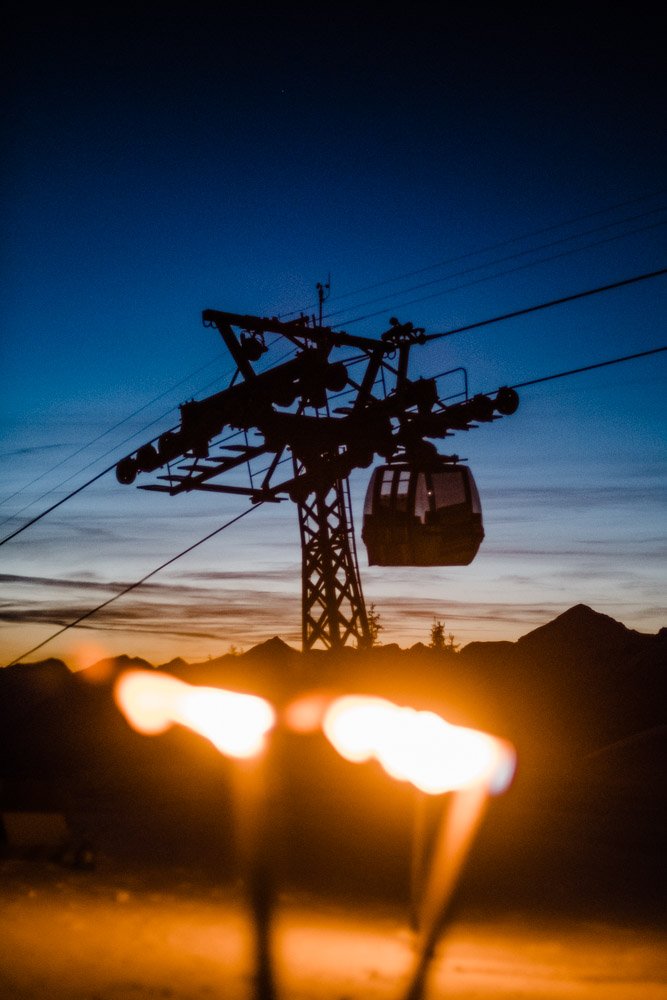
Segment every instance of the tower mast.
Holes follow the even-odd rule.
[[[291,322],[205,309],[202,321],[218,330],[237,368],[227,388],[201,400],[192,400],[180,406],[180,426],[167,431],[121,460],[115,469],[118,481],[129,486],[139,474],[167,470],[142,488],[175,495],[195,490],[246,497],[251,503],[277,503],[289,498],[297,506],[302,558],[302,644],[305,652],[319,646],[336,651],[351,642],[362,648],[372,643],[358,566],[348,477],[354,468],[369,468],[376,454],[387,461],[417,464],[453,461],[457,456],[440,456],[429,438],[442,438],[515,410],[519,398],[510,389],[497,390],[496,400],[481,395],[450,405],[439,400],[435,378],[409,379],[408,360],[411,347],[425,342],[424,330],[392,318],[389,328],[378,340],[334,330],[303,317]],[[252,367],[266,352],[265,333],[277,334],[291,343],[296,352],[291,359],[259,373]],[[280,480],[278,470],[291,455],[292,475]],[[318,287],[320,315],[330,281]],[[248,468],[248,485],[239,484],[238,471]],[[362,376],[351,378],[351,367],[365,364]],[[253,472],[252,462],[269,459],[261,472]],[[331,361],[333,349],[346,351],[342,361]],[[230,443],[230,428],[243,443]]]

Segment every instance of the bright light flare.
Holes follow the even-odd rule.
[[[204,687],[189,689],[180,703],[177,721],[210,740],[221,753],[238,758],[253,757],[263,749],[266,735],[275,725],[275,711],[268,702],[257,696]]]
[[[333,697],[325,692],[317,691],[300,696],[285,706],[283,716],[286,726],[295,733],[306,734],[312,733],[320,730],[325,713]]]
[[[224,755],[239,758],[251,758],[263,750],[266,736],[275,724],[276,716],[273,707],[261,697],[213,688],[192,686],[169,675],[142,671],[127,671],[117,681],[114,694],[116,702],[132,727],[142,733],[151,735],[163,732],[176,722],[205,737]]]
[[[513,748],[503,741],[482,732],[449,724],[436,713],[398,706],[382,698],[356,695],[337,698],[327,709],[322,724],[325,734],[334,747],[346,759],[357,763],[375,758],[388,774],[398,780],[410,782],[426,794],[440,794],[482,784],[495,794],[504,790],[509,784],[514,773],[515,759]]]

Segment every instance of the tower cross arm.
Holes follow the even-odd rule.
[[[375,339],[333,330],[329,327],[308,324],[306,317],[287,322],[274,318],[260,317],[210,309],[205,309],[201,315],[204,325],[215,325],[222,333],[222,326],[232,326],[258,333],[272,333],[281,335],[293,341],[307,340],[323,346],[348,346],[366,350],[373,350],[379,346],[383,346],[386,353],[392,352],[394,348],[393,344],[383,343]]]

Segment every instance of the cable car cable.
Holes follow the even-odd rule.
[[[139,413],[146,409],[195,375],[222,359],[214,358],[199,368],[191,372],[183,379],[176,383],[130,414],[35,478],[19,490],[0,501],[0,506],[22,493],[35,483],[131,419]],[[0,526],[15,518],[31,506],[48,496],[99,461],[138,435],[142,434],[156,423],[164,419],[170,414],[173,407],[172,407],[95,458],[63,480],[56,484],[9,516],[0,521]],[[212,380],[195,390],[199,394],[214,384],[227,374],[223,371]],[[269,346],[273,346],[282,339],[277,336]],[[230,361],[223,356],[222,360],[228,365]]]
[[[425,340],[430,341],[441,339],[452,335],[471,330],[566,303],[619,288],[667,274],[667,267],[628,278],[542,303],[510,312],[502,315],[471,323],[442,332],[426,335]]]
[[[525,263],[491,275],[479,277],[444,290],[415,298],[402,303],[398,303],[393,309],[400,309],[449,294],[451,292],[471,287],[492,279],[507,276],[537,265],[566,257],[579,252],[609,243],[622,237],[615,236],[580,247],[561,252],[539,260]],[[389,311],[388,307],[374,312],[340,321],[340,326],[348,326],[369,319],[385,315]],[[666,220],[633,231],[633,233],[643,232],[667,224]]]
[[[587,371],[592,370],[667,351],[667,346],[662,346],[629,355],[592,364],[563,372],[555,373],[508,386],[506,388],[517,389]],[[451,368],[432,376],[427,377],[437,380],[451,373]],[[443,398],[445,402],[449,399],[453,399],[466,394],[462,391]],[[495,388],[487,391],[481,395],[492,395],[499,390]]]
[[[40,520],[45,516],[64,503],[78,494],[108,473],[116,468],[118,461],[117,459],[113,464],[107,467],[83,484],[59,500],[11,533],[0,540],[0,546],[1,546]],[[221,444],[237,436],[242,432],[238,431],[215,443]],[[174,431],[179,428],[175,426],[169,429]]]
[[[567,236],[527,249],[510,254],[485,263],[479,264],[426,281],[395,292],[390,295],[384,294],[357,304],[356,309],[388,300],[387,298],[409,293],[455,278],[459,277],[512,260],[566,243],[578,238],[595,234],[609,228],[614,225],[637,220],[664,210],[667,206],[661,206],[646,213],[621,220],[617,223],[609,223],[572,236]],[[585,246],[572,248],[565,253],[571,254],[615,240],[641,232],[648,228],[666,224],[666,219],[646,227],[640,227],[624,233],[616,234],[602,241],[596,241]],[[546,257],[539,260],[530,262],[525,266],[531,266],[547,262],[562,255],[558,254],[553,257]],[[346,311],[345,307],[326,314],[325,319],[328,321]],[[489,280],[497,275],[488,275]]]
[[[44,510],[11,533],[0,540],[0,547],[39,521],[45,516],[88,487],[108,473],[116,468],[117,460],[112,464],[103,470],[59,500]],[[237,436],[241,432],[235,432],[217,443],[223,443]],[[137,431],[119,443],[122,444],[134,437],[142,431]],[[41,499],[59,487],[55,486],[37,499]],[[145,426],[148,427],[160,420],[167,414],[164,414]],[[115,447],[106,452],[101,457],[103,457],[120,446],[113,446]],[[96,459],[83,468],[87,468],[100,459]],[[20,510],[24,510],[33,503],[38,501],[31,501],[28,505]],[[80,470],[68,478],[70,479],[79,474]],[[207,383],[202,389],[208,387],[211,383]],[[178,430],[177,425],[170,430]],[[4,523],[12,518],[9,518],[0,523]],[[217,381],[217,377],[214,381],[213,382]],[[62,482],[67,482],[67,479]],[[63,483],[58,484],[63,486]]]
[[[8,517],[0,521],[0,526],[15,518],[28,508],[51,494],[62,486],[66,484],[107,456],[136,437],[143,434],[155,424],[163,420],[172,413],[173,407],[168,409],[145,425],[132,433],[73,473],[32,500]],[[196,391],[201,392],[218,382],[221,376],[216,376],[214,379],[199,387]],[[178,430],[177,425],[168,430]]]
[[[23,653],[6,666],[14,666],[30,655],[49,643],[55,638],[84,621],[128,593],[137,588],[159,572],[199,546],[232,525],[263,504],[263,500],[256,504],[247,508],[237,515],[163,563],[145,575],[139,580],[129,585],[96,607],[86,612],[54,633],[42,642]]]
[[[140,429],[134,432],[95,458],[63,480],[53,486],[37,497],[30,501],[18,510],[8,517],[4,518],[0,523],[0,526],[5,524],[19,516],[24,511],[46,497],[52,494],[53,492],[72,480],[95,464],[99,461],[118,449],[124,444],[130,441],[134,438],[143,433],[155,424],[164,419],[171,414],[173,408],[171,406],[169,410],[164,412],[153,420],[151,421]],[[202,392],[219,381],[220,376],[216,376],[215,378],[199,388],[196,392]],[[26,524],[19,531],[29,526],[34,523],[47,513],[48,513],[59,504],[55,504],[54,507],[49,508],[37,517]],[[63,502],[80,491],[76,490],[61,500]],[[95,481],[95,477],[81,487],[81,490]],[[10,535],[0,541],[0,545],[14,536],[15,535]],[[115,427],[119,426],[134,415],[134,414],[126,418],[118,424]],[[99,474],[102,475],[109,471],[109,467],[103,472]],[[179,429],[175,426],[169,430],[176,430]],[[280,340],[279,336],[273,343],[275,343]],[[157,397],[151,402],[154,402],[161,397]],[[228,440],[231,438],[226,438],[223,440]],[[65,458],[63,462],[68,461]],[[110,467],[114,469],[115,465]],[[172,389],[176,387],[172,385]],[[57,468],[56,464],[53,468]],[[13,496],[17,496],[16,492]],[[111,428],[110,430],[116,429],[115,428]],[[165,390],[168,392],[172,390]],[[103,434],[98,437],[104,436]],[[213,362],[209,362],[210,365]],[[147,406],[152,404],[146,404]],[[15,532],[17,535],[19,532]],[[90,444],[94,442],[89,442]],[[34,482],[38,480],[33,480]],[[19,493],[23,491],[18,491]]]
[[[161,571],[244,517],[253,510],[262,505],[263,500],[246,509],[197,541],[170,558],[139,579],[97,606],[81,615],[54,633],[46,639],[10,662],[7,666],[18,664],[26,657],[39,650],[65,632],[91,617],[123,596],[137,588]],[[544,376],[514,384],[511,388],[516,389],[608,366],[667,351],[667,345],[645,351],[576,368],[567,371]],[[51,508],[52,510],[69,498],[64,498]],[[85,484],[72,494],[79,492],[90,484]],[[94,478],[99,478],[110,470],[107,469]]]
[[[665,194],[667,189],[663,188],[646,195],[624,201],[595,211],[571,218],[560,223],[555,224],[517,236],[453,257],[358,288],[352,291],[333,296],[328,301],[335,302],[391,283],[395,281],[400,281],[434,269],[461,261],[477,255],[499,249],[522,240],[541,235],[618,209],[627,207]],[[317,308],[318,303],[313,303],[298,310],[294,310],[280,315],[279,319],[301,314],[309,310]],[[580,234],[575,234],[570,238],[575,238]]]
[[[209,367],[221,359],[215,358],[208,362],[165,390],[150,401],[146,403],[71,453],[40,474],[21,488],[0,501],[0,507],[67,462],[136,416],[144,410],[148,408],[195,375]]]
[[[109,466],[97,474],[89,480],[52,505],[11,533],[0,540],[0,547],[15,537],[40,520],[49,513],[54,510],[101,478],[116,467],[116,461],[110,466]]]
[[[588,365],[562,372],[540,377],[515,384],[508,388],[517,389],[560,378],[592,370],[667,351],[667,345],[613,359]]]

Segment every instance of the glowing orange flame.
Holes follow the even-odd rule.
[[[338,698],[330,704],[324,715],[322,726],[326,736],[338,752],[349,761],[360,762],[375,758],[394,779],[410,782],[425,793],[436,794],[463,789],[478,783],[485,785],[492,793],[499,793],[507,787],[514,773],[515,757],[513,749],[506,743],[482,732],[449,724],[436,713],[397,706],[383,698],[353,695]]]
[[[275,724],[276,716],[274,709],[267,701],[257,696],[206,687],[194,687],[168,675],[143,671],[128,671],[118,679],[114,692],[116,702],[128,721],[137,731],[147,734],[157,734],[178,723],[204,736],[223,754],[237,758],[248,758],[256,755],[263,749],[266,736]]]
[[[323,695],[297,699],[285,709],[284,724],[300,733],[321,727],[334,748],[346,759],[357,763],[375,758],[392,778],[410,782],[426,794],[440,794],[481,784],[494,794],[507,788],[514,773],[515,755],[511,745],[482,732],[450,724],[434,712],[401,707],[379,697],[352,695],[334,698]],[[191,686],[169,675],[142,671],[128,671],[118,679],[115,689],[116,702],[134,728],[145,734],[158,734],[178,722],[208,739],[225,755],[241,758],[256,756],[263,748],[266,736],[276,723],[276,711],[264,698],[215,688]]]

